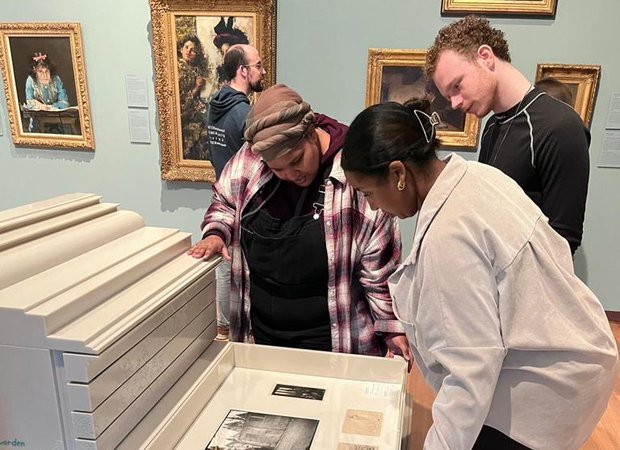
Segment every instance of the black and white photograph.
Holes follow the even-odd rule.
[[[237,410],[230,410],[226,417],[207,446],[204,450],[309,450],[317,428],[320,421],[313,419],[284,416]]]
[[[316,400],[322,401],[325,393],[325,389],[308,387],[291,385],[277,384],[273,390],[272,395],[289,397],[293,397],[305,399]]]

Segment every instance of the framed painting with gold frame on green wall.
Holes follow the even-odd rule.
[[[519,15],[542,16],[554,16],[557,4],[557,0],[442,0],[441,12],[448,15],[453,14],[468,14],[472,13],[488,15]]]
[[[94,150],[94,142],[80,29],[78,23],[1,23],[0,28],[0,63],[8,109],[8,115],[14,146],[81,150]]]
[[[276,0],[150,0],[153,35],[152,43],[155,74],[155,90],[159,122],[159,132],[161,152],[161,178],[167,180],[215,182],[215,171],[210,161],[209,148],[205,145],[207,105],[211,97],[221,86],[218,77],[226,48],[235,44],[248,44],[258,48],[262,65],[266,71],[265,86],[269,86],[275,82],[275,46]],[[191,45],[196,57],[186,61],[182,50],[185,45]],[[200,77],[200,87],[197,81]]]
[[[559,64],[537,64],[536,81],[546,78],[552,78],[561,82],[571,91],[571,105],[577,112],[588,127],[590,127],[596,98],[601,69],[601,65]]]
[[[477,146],[480,127],[480,120],[476,116],[452,109],[447,99],[442,96],[432,81],[425,77],[424,68],[427,50],[423,49],[383,49],[371,48],[368,52],[368,65],[366,95],[366,106],[391,101],[403,103],[413,97],[426,97],[431,103],[431,110],[438,113],[441,122],[437,129],[437,136],[440,142],[440,148],[451,148],[475,151]]]

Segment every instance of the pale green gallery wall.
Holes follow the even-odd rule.
[[[0,181],[0,209],[6,209],[68,192],[92,192],[141,214],[149,225],[179,228],[198,236],[198,228],[204,209],[210,203],[211,190],[208,184],[161,181],[159,171],[159,151],[154,93],[149,7],[147,0],[31,0],[27,2],[3,0],[0,10],[0,22],[77,22],[81,25],[96,148],[95,153],[39,149],[15,148],[11,141],[4,92],[0,93]],[[430,45],[437,29],[453,20],[440,15],[441,0],[279,0],[277,16],[277,80],[296,88],[316,109],[349,123],[364,106],[368,48],[424,48]],[[537,63],[602,64],[602,76],[592,125],[591,174],[584,242],[576,257],[576,271],[597,294],[607,310],[620,310],[618,282],[620,275],[620,169],[597,168],[611,92],[620,92],[620,40],[616,38],[620,4],[617,0],[599,0],[592,2],[577,0],[559,0],[556,19],[493,18],[491,22],[505,31],[509,40],[514,64],[530,78],[534,78]],[[151,144],[130,144],[124,79],[127,74],[143,75],[148,82],[152,139]],[[405,251],[410,248],[414,225],[413,220],[402,223]],[[466,158],[476,159],[476,153],[461,152]]]

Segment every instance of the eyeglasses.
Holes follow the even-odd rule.
[[[250,64],[242,65],[243,67],[247,67],[247,68],[251,67],[255,67],[260,71],[264,70],[264,68],[262,64],[262,62],[261,62],[254,64]]]

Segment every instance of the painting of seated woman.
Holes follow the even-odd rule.
[[[80,24],[76,23],[2,23],[0,27],[0,66],[3,76],[11,134],[15,146],[77,150],[94,150],[94,140],[86,80],[84,53],[82,48]]]
[[[80,134],[79,113],[77,106],[71,106],[62,79],[57,73],[55,67],[46,53],[38,51],[33,54],[29,72],[25,84],[25,92],[26,102],[22,106],[22,115],[28,132],[62,134]]]

